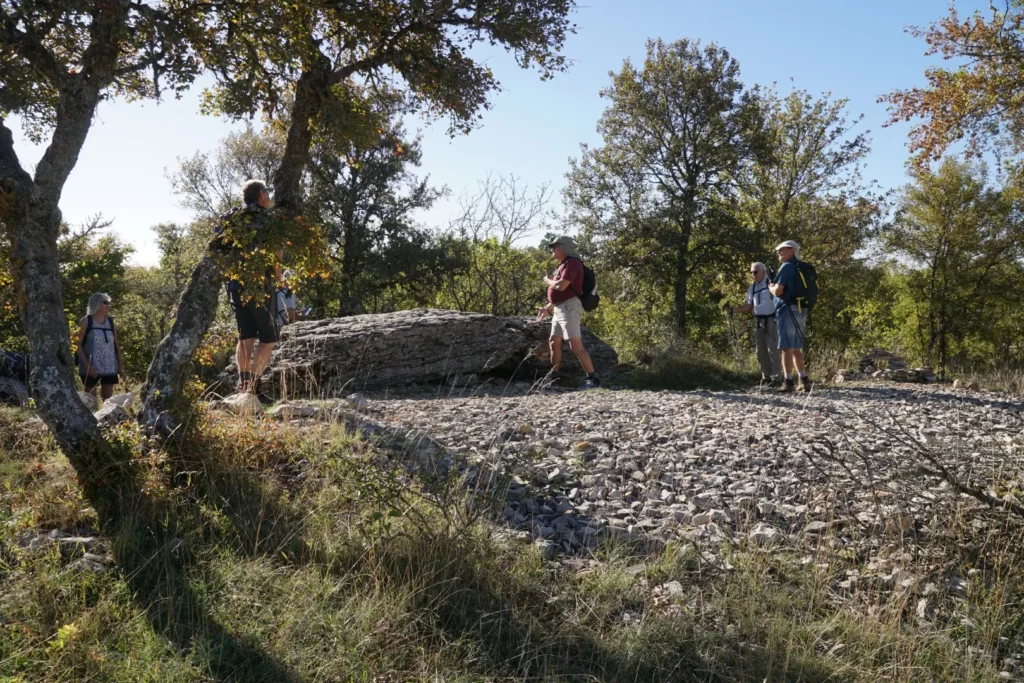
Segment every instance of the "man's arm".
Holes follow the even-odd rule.
[[[753,304],[744,304],[746,305],[732,307],[732,312],[745,314],[753,312],[754,308]]]
[[[769,285],[769,290],[771,294],[777,297],[784,297],[785,289],[784,285],[777,283],[773,283]]]
[[[544,281],[547,286],[559,291],[563,291],[569,286],[570,282],[568,279],[560,279],[556,280],[548,276],[545,276]]]

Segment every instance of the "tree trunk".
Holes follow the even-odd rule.
[[[300,77],[296,84],[295,97],[286,144],[281,163],[273,178],[276,205],[294,209],[302,203],[302,176],[306,168],[313,137],[313,122],[319,114],[328,95],[330,86],[331,62],[317,50],[315,60]]]
[[[147,425],[165,436],[171,434],[178,425],[171,409],[180,393],[184,371],[214,320],[222,276],[213,259],[208,254],[193,270],[188,284],[179,301],[171,330],[157,348],[142,391],[143,409],[140,419]],[[300,78],[297,84],[289,131],[282,162],[274,176],[275,204],[295,211],[301,203],[302,177],[309,155],[313,134],[313,120],[319,114],[329,90],[330,62],[322,55]]]
[[[57,245],[61,220],[59,202],[63,186],[75,164],[92,120],[100,95],[96,89],[76,80],[61,91],[53,137],[37,167],[35,179],[22,169],[13,146],[13,136],[0,116],[0,219],[7,231],[12,247],[11,271],[30,348],[32,393],[40,414],[74,469],[87,498],[93,505],[104,525],[113,519],[120,500],[133,486],[127,461],[116,456],[103,440],[94,417],[78,397],[73,374],[74,363],[68,326],[64,313]]]
[[[173,406],[174,400],[179,394],[187,365],[206,334],[215,317],[222,278],[219,268],[210,256],[205,256],[193,270],[191,278],[176,307],[174,322],[169,333],[158,345],[147,374],[147,379],[142,389],[143,410],[140,417],[143,423],[167,435],[176,427],[176,420],[169,411]]]
[[[674,287],[674,320],[676,332],[681,338],[685,338],[687,329],[687,314],[686,310],[688,277],[689,277],[688,258],[689,233],[687,232],[682,239],[678,250],[676,276]]]

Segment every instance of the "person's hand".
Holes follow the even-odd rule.
[[[127,380],[127,375],[125,370],[123,366],[118,369],[118,374],[122,382],[128,381]]]
[[[87,376],[91,378],[94,378],[98,376],[98,374],[94,367],[90,365],[87,370]]]
[[[548,315],[550,311],[548,307],[544,306],[539,309],[536,318],[537,321],[543,321]]]

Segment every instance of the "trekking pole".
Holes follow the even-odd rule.
[[[732,338],[734,350],[734,361],[738,369],[742,363],[742,356],[740,348],[739,338],[734,325],[732,308],[726,308],[728,322],[728,326],[730,331],[730,337]]]

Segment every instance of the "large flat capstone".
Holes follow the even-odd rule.
[[[385,314],[366,315],[294,323],[283,328],[280,341],[274,351],[270,372],[277,394],[292,396],[334,396],[368,387],[398,386],[416,383],[452,381],[459,377],[498,371],[525,374],[546,371],[549,360],[547,342],[550,324],[525,317],[504,317],[444,310],[418,309]],[[583,338],[599,372],[609,370],[617,364],[617,352],[585,329]],[[566,342],[563,349],[563,369],[570,371],[579,367]]]

